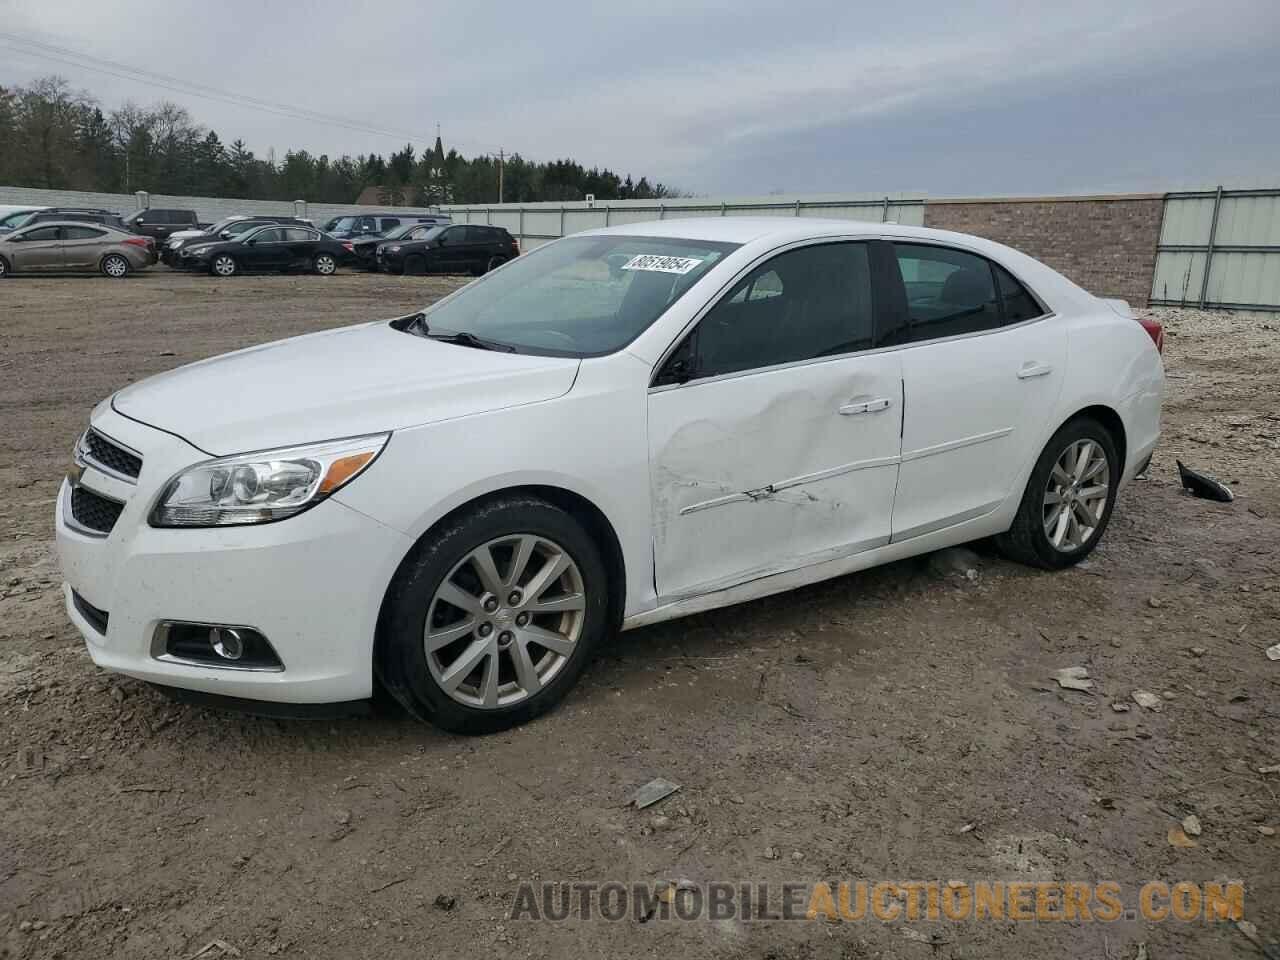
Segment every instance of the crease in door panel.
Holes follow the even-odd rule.
[[[762,487],[721,496],[686,506],[678,510],[681,516],[720,506],[742,502],[756,502],[772,499],[779,493],[804,485],[818,482],[861,470],[894,465],[900,462],[899,455],[862,460],[775,482]]]

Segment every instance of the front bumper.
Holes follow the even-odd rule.
[[[153,683],[228,697],[284,703],[329,703],[367,698],[372,694],[372,647],[378,612],[387,583],[411,542],[399,533],[332,499],[285,521],[237,528],[154,529],[145,520],[158,492],[175,472],[208,456],[174,436],[131,421],[109,409],[94,416],[95,429],[144,455],[136,486],[88,467],[79,484],[125,504],[108,535],[90,535],[70,521],[71,481],[64,481],[57,501],[56,544],[63,572],[67,615],[85,638],[92,659],[101,667]],[[158,660],[151,646],[158,627],[165,620],[250,626],[265,635],[284,664],[284,670],[269,672]],[[109,617],[105,632],[73,601],[76,594]]]

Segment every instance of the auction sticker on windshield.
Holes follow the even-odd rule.
[[[650,255],[637,255],[622,266],[622,270],[636,270],[671,273],[683,275],[688,273],[702,263],[703,259],[648,254]]]

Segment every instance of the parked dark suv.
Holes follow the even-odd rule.
[[[148,208],[134,213],[125,218],[125,223],[132,232],[162,240],[172,232],[198,228],[198,220],[194,210]]]
[[[517,256],[520,251],[517,242],[505,228],[479,225],[450,225],[431,229],[423,238],[410,241],[388,240],[378,245],[376,256],[379,268],[392,273],[471,273],[478,276]]]

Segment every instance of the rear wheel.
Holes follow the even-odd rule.
[[[1033,470],[1011,530],[995,538],[998,546],[1009,559],[1049,569],[1058,569],[1080,562],[1096,547],[1111,517],[1122,468],[1114,437],[1100,422],[1088,417],[1080,417],[1065,424],[1048,443]]]
[[[525,722],[553,707],[573,685],[608,628],[607,576],[598,547],[579,523],[562,509],[532,497],[512,496],[477,507],[424,538],[400,570],[389,592],[379,631],[377,669],[384,687],[413,714],[453,732],[472,734],[493,732]]]
[[[498,268],[500,266],[505,262],[505,258],[498,256],[493,256],[488,261],[483,272],[486,273]]]
[[[103,274],[108,277],[118,279],[126,277],[130,271],[130,264],[124,256],[117,254],[110,254],[103,258],[100,267]]]
[[[230,277],[235,275],[238,271],[238,266],[234,258],[228,254],[218,254],[211,262],[210,269],[213,274],[220,277]]]
[[[325,253],[320,253],[313,259],[313,268],[316,273],[323,276],[329,276],[335,273],[337,266],[336,260],[331,254]]]

